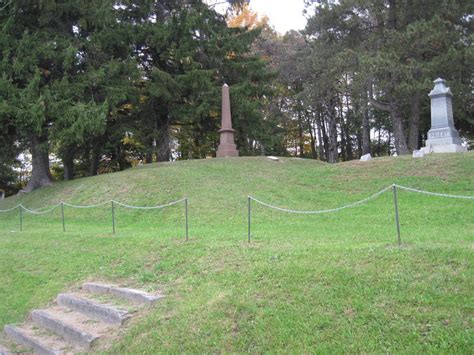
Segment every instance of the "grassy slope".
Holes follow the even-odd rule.
[[[394,182],[427,190],[474,196],[474,153],[451,155],[437,155],[415,160],[409,157],[377,159],[368,163],[350,162],[331,166],[313,161],[290,159],[273,162],[260,158],[192,161],[148,166],[119,173],[56,184],[20,198],[8,198],[0,207],[6,208],[20,202],[31,208],[40,208],[63,200],[75,203],[95,203],[113,199],[137,205],[151,205],[189,196],[191,241],[184,243],[183,205],[160,211],[137,212],[117,209],[117,236],[111,236],[110,209],[78,210],[66,209],[67,233],[61,231],[59,209],[45,217],[25,215],[24,233],[18,233],[18,212],[0,214],[0,325],[23,320],[30,309],[41,306],[52,300],[57,293],[86,279],[107,279],[152,290],[163,289],[169,297],[148,317],[133,322],[126,337],[114,346],[112,352],[195,352],[238,351],[401,352],[469,352],[474,346],[473,318],[474,314],[473,294],[474,202],[466,200],[452,200],[399,192],[403,248],[396,248],[392,195],[388,193],[365,205],[332,214],[313,216],[289,215],[253,206],[253,244],[246,244],[246,196],[250,194],[265,201],[296,209],[330,208],[361,199]]]

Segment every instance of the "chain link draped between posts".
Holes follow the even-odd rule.
[[[5,213],[14,211],[18,209],[19,210],[20,226],[20,231],[23,231],[23,211],[36,215],[43,215],[51,212],[60,207],[61,209],[62,224],[63,232],[66,231],[64,207],[67,207],[81,209],[87,209],[101,207],[109,204],[111,205],[112,225],[113,234],[115,234],[115,205],[129,209],[142,210],[155,210],[167,208],[184,202],[185,208],[185,228],[186,242],[189,238],[188,231],[189,233],[188,206],[188,198],[183,198],[163,205],[151,206],[134,206],[112,200],[97,204],[91,205],[75,205],[62,201],[55,205],[50,207],[45,210],[33,210],[26,207],[21,204],[8,209],[0,209],[0,213]]]
[[[21,206],[19,205],[16,206],[8,209],[0,210],[0,213],[5,213],[13,211],[19,208]]]
[[[302,214],[321,214],[325,213],[336,212],[344,209],[353,207],[367,202],[378,197],[379,196],[390,189],[392,187],[387,187],[376,193],[362,200],[346,205],[336,208],[323,210],[307,211],[295,210],[278,207],[261,201],[251,196],[249,196],[250,199],[266,207],[280,211],[289,213]]]
[[[51,207],[46,210],[42,211],[37,211],[29,209],[24,206],[20,204],[19,207],[25,211],[35,215],[41,215],[49,213],[55,210],[59,207],[62,205],[60,204],[56,205]]]
[[[111,203],[111,201],[107,201],[102,203],[91,205],[78,205],[70,204],[65,202],[61,202],[63,205],[68,207],[80,209],[84,209],[95,208],[103,206]]]
[[[251,212],[251,202],[253,201],[265,207],[276,210],[281,212],[297,214],[311,214],[315,215],[336,212],[349,208],[355,207],[368,202],[378,197],[392,188],[393,193],[395,216],[395,221],[397,230],[398,244],[401,245],[400,223],[399,219],[398,202],[397,188],[412,192],[419,193],[432,196],[448,198],[465,199],[474,200],[474,196],[467,196],[447,194],[431,192],[407,187],[395,184],[392,185],[385,188],[364,199],[336,208],[320,210],[295,210],[281,207],[270,204],[257,199],[249,195],[247,199],[248,207],[247,206],[248,214],[248,243],[251,243],[251,223],[252,219]]]
[[[345,205],[336,208],[319,210],[295,210],[276,206],[258,199],[252,196],[248,196],[248,242],[251,243],[251,202],[253,201],[265,207],[276,210],[281,212],[299,214],[320,214],[337,212],[348,208],[352,208],[375,199],[392,188],[393,193],[396,228],[397,226],[398,244],[401,244],[397,189],[438,197],[460,199],[474,200],[474,196],[466,196],[432,192],[403,186],[395,184],[393,184],[381,190],[364,199]],[[186,242],[189,238],[188,233],[189,229],[188,218],[188,198],[183,198],[163,205],[153,206],[134,206],[112,200],[97,204],[91,205],[75,205],[62,201],[56,205],[50,207],[45,210],[33,210],[26,207],[21,204],[8,209],[0,209],[0,213],[5,213],[19,210],[20,228],[21,232],[23,229],[23,211],[36,215],[41,215],[49,213],[60,207],[61,211],[62,223],[63,231],[66,231],[64,207],[83,209],[95,208],[104,206],[110,204],[111,208],[113,234],[115,234],[115,208],[118,206],[130,209],[143,210],[153,210],[166,208],[184,202],[185,214],[185,228]]]
[[[407,187],[395,184],[393,186],[397,187],[397,188],[412,192],[428,195],[439,197],[451,198],[464,199],[474,199],[474,196],[468,196],[456,195],[440,193],[431,192],[412,188]]]

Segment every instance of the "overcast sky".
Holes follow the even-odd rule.
[[[269,17],[270,23],[277,31],[283,34],[291,29],[298,30],[303,29],[306,24],[306,20],[303,15],[304,5],[304,0],[250,0],[250,7],[261,15],[266,15]]]

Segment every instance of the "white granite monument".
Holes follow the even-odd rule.
[[[467,152],[467,147],[462,146],[462,143],[458,133],[454,126],[454,121],[452,107],[452,99],[453,95],[449,87],[446,86],[446,80],[439,78],[434,81],[435,85],[434,89],[430,92],[429,96],[431,99],[431,128],[428,133],[428,138],[426,141],[426,146],[422,148],[424,153],[440,153],[463,152]]]

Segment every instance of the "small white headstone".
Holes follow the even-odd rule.
[[[368,161],[372,160],[371,154],[370,153],[362,156],[361,155],[360,161]]]
[[[274,161],[279,161],[279,158],[274,156],[268,156],[267,159]]]
[[[4,191],[0,191],[0,199],[4,200],[3,199],[5,198],[5,192]]]
[[[423,158],[424,156],[424,151],[422,150],[414,150],[413,153],[413,158]]]

